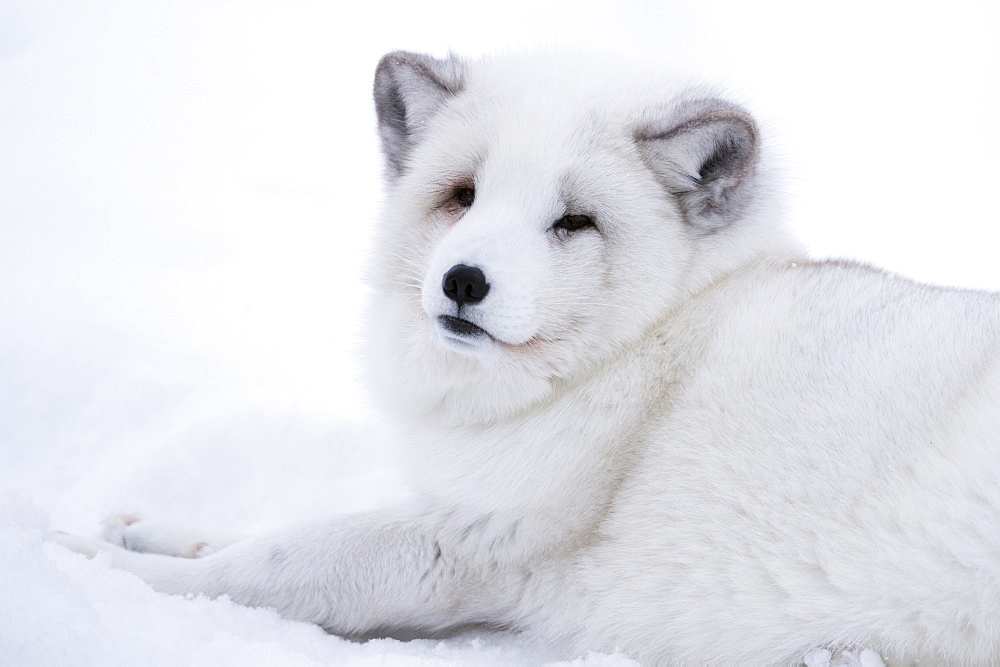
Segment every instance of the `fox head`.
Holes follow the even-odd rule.
[[[615,69],[603,61],[541,56],[473,61],[395,51],[383,57],[376,72],[374,92],[386,173],[386,200],[370,266],[372,363],[386,404],[464,422],[487,421],[526,407],[629,348],[686,297],[769,245],[759,221],[762,201],[759,128],[746,110],[697,85]]]

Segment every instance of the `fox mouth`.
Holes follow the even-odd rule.
[[[458,337],[476,337],[483,336],[492,339],[492,336],[486,331],[480,327],[466,320],[456,317],[448,315],[442,315],[438,317],[438,324],[449,333]]]

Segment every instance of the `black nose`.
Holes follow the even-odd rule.
[[[490,286],[481,270],[477,268],[459,264],[449,269],[443,277],[442,288],[446,296],[461,306],[467,304],[473,304],[481,302],[489,292]]]

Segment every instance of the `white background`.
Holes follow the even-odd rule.
[[[94,534],[94,521],[110,511],[137,510],[251,530],[276,525],[286,518],[353,510],[386,502],[399,493],[381,430],[374,424],[352,357],[365,290],[361,269],[379,200],[379,161],[369,89],[379,55],[393,49],[472,55],[560,45],[662,60],[729,86],[760,118],[783,167],[789,224],[817,255],[853,256],[927,281],[998,289],[996,184],[1000,179],[1000,6],[995,2],[613,2],[296,2],[0,0],[0,663],[43,664],[57,658],[88,665],[154,653],[176,663],[270,656],[285,662],[395,659],[507,661],[541,655],[502,638],[434,644],[353,646],[262,613],[202,601],[211,621],[188,627],[195,605],[155,596],[135,581],[40,544],[49,525]]]

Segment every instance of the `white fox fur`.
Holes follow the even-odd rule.
[[[243,604],[268,606],[344,635],[433,633],[472,623],[511,628],[576,652],[620,649],[644,663],[795,663],[811,648],[870,647],[889,660],[980,664],[1000,662],[1000,375],[997,370],[1000,310],[994,294],[926,286],[864,265],[810,260],[777,220],[761,134],[749,113],[705,88],[596,60],[538,55],[470,61],[393,52],[378,66],[375,93],[386,163],[387,197],[371,264],[370,367],[377,402],[398,422],[420,502],[408,508],[342,518],[255,539],[194,539],[151,522],[112,518],[107,534],[118,546],[61,534],[61,541],[85,553],[111,549],[114,562],[167,593],[225,594]]]

